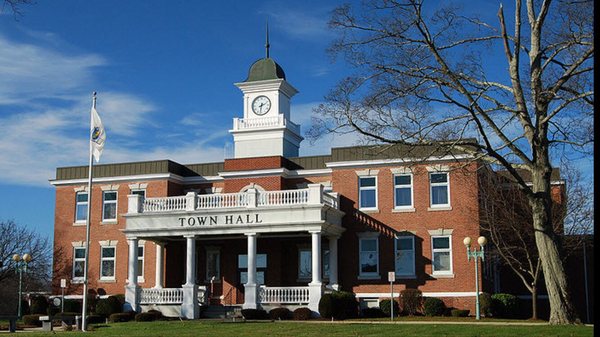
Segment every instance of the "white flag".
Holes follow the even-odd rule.
[[[97,163],[99,161],[101,153],[102,153],[106,137],[106,133],[100,118],[94,106],[91,110],[92,115],[91,136],[92,147],[93,155]]]

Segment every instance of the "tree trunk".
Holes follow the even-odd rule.
[[[537,310],[537,287],[534,283],[532,286],[531,292],[532,298],[532,314],[531,318],[532,320],[536,320],[538,319]]]
[[[569,292],[565,270],[560,255],[559,244],[552,225],[549,170],[538,167],[532,170],[532,179],[534,196],[530,198],[533,216],[533,224],[535,232],[535,240],[542,266],[543,273],[550,304],[550,313],[549,324],[572,324],[578,321],[577,315],[572,304]]]

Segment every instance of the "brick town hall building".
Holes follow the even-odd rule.
[[[408,152],[402,147],[379,148],[364,146],[331,149],[331,155],[299,157],[300,126],[290,120],[291,98],[298,92],[286,79],[283,69],[269,57],[253,63],[246,81],[234,84],[242,91],[243,116],[233,118],[234,158],[215,163],[182,164],[167,160],[99,165],[95,167],[92,204],[88,206],[87,166],[58,168],[52,184],[56,189],[54,246],[55,252],[54,294],[60,293],[60,278],[68,279],[67,295],[81,296],[84,264],[87,207],[92,207],[89,270],[89,288],[99,295],[125,294],[127,305],[136,310],[160,309],[165,315],[197,318],[203,305],[240,305],[245,308],[268,308],[281,305],[291,307],[306,306],[318,313],[318,301],[327,290],[338,289],[354,292],[363,306],[375,306],[390,294],[388,271],[395,271],[395,294],[406,288],[420,289],[424,295],[442,298],[448,306],[474,311],[475,279],[473,262],[468,262],[462,240],[467,236],[478,238],[480,230],[478,175],[483,164],[463,153],[441,154],[430,148],[418,148]],[[490,271],[481,267],[479,278]]]

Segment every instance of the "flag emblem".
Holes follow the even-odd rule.
[[[92,151],[93,155],[97,162],[99,161],[101,153],[102,153],[104,145],[106,138],[106,134],[101,120],[94,106],[92,108],[92,120],[91,133]]]

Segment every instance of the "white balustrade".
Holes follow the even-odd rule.
[[[268,191],[263,191],[259,193],[258,202],[258,206],[276,206],[289,205],[306,204],[308,201],[308,189],[299,189],[297,190]]]
[[[274,117],[250,118],[246,119],[235,118],[233,128],[235,130],[242,130],[259,128],[274,127],[283,127],[287,126],[291,130],[300,135],[300,126],[288,120],[282,115]]]
[[[143,212],[158,212],[175,211],[186,210],[186,196],[175,196],[173,197],[151,198],[145,198],[143,202]]]
[[[183,289],[179,288],[141,288],[140,304],[181,304],[183,301]]]
[[[337,209],[339,208],[338,204],[338,200],[337,197],[335,197],[327,193],[323,193],[323,203],[335,209]]]
[[[290,304],[305,304],[309,302],[309,287],[271,287],[261,286],[259,290],[259,299],[261,303],[267,304],[271,303]]]
[[[197,209],[206,209],[223,208],[246,207],[248,204],[248,193],[226,193],[224,194],[217,194],[197,195]]]
[[[273,191],[261,191],[256,194],[250,194],[251,192],[209,194],[203,195],[188,195],[157,198],[147,198],[143,199],[129,200],[130,204],[138,200],[142,202],[141,213],[155,213],[177,211],[191,211],[207,209],[246,208],[318,204],[326,205],[339,210],[339,199],[336,193],[327,193],[313,189],[307,188],[302,189]],[[128,212],[137,213],[134,209]],[[320,196],[322,192],[322,199]]]

